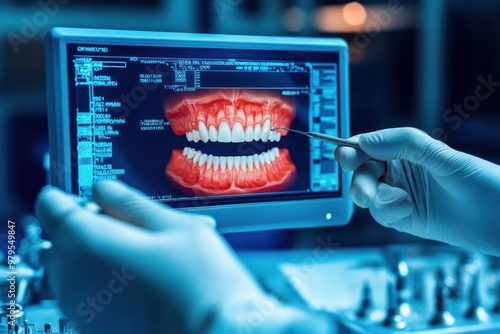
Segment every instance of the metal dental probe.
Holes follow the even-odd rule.
[[[273,131],[280,129],[282,130],[286,130],[307,136],[321,141],[340,146],[346,146],[361,150],[361,149],[358,143],[348,139],[345,139],[334,136],[328,135],[322,133],[314,132],[308,132],[302,131],[281,127],[276,127],[271,129]]]

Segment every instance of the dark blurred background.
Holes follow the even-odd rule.
[[[49,29],[56,26],[240,34],[339,37],[346,39],[350,45],[351,133],[355,134],[395,126],[412,126],[421,128],[451,146],[500,164],[500,84],[490,84],[481,91],[490,93],[487,98],[478,98],[475,88],[489,81],[500,82],[500,2],[492,0],[370,0],[355,2],[331,0],[124,0],[2,0],[0,7],[0,132],[2,136],[0,143],[0,197],[2,221],[17,220],[31,212],[36,194],[44,184],[43,159],[48,147],[47,138],[44,53],[43,39]],[[353,221],[346,227],[226,235],[230,242],[240,248],[277,248],[313,246],[318,236],[330,235],[334,241],[342,245],[365,245],[422,241],[378,226],[365,210],[356,209]]]

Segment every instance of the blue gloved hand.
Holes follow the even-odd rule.
[[[75,197],[49,186],[40,193],[35,208],[42,225],[50,235],[53,243],[47,270],[50,282],[62,309],[80,333],[208,333],[219,334],[245,332],[260,333],[331,333],[332,324],[326,314],[303,310],[283,305],[263,292],[259,286],[214,228],[215,222],[211,217],[184,213],[148,200],[141,194],[120,182],[112,181],[100,181],[94,186],[93,193],[101,212],[79,205]]]
[[[369,209],[374,219],[382,225],[425,238],[432,239],[490,254],[500,255],[500,166],[470,155],[455,150],[414,128],[395,128],[354,136],[364,152],[347,147],[338,147],[335,155],[343,170],[354,171],[351,187],[351,197],[358,206]]]

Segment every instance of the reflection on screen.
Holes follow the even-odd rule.
[[[338,196],[340,192],[340,177],[331,146],[282,130],[270,130],[276,127],[289,127],[306,131],[319,131],[334,135],[339,135],[338,96],[338,54],[323,52],[311,52],[143,47],[68,45],[70,113],[73,120],[71,135],[73,146],[77,148],[77,174],[72,185],[82,197],[90,196],[92,182],[106,178],[120,179],[140,189],[152,198],[176,205],[203,205],[202,198],[210,198],[210,205],[239,202],[279,200],[287,198]]]

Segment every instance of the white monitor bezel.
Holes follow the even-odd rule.
[[[50,183],[68,192],[72,192],[72,179],[71,156],[75,151],[71,150],[68,88],[67,45],[78,43],[93,43],[113,45],[153,46],[242,49],[294,51],[336,52],[339,56],[339,94],[340,136],[346,138],[350,136],[348,60],[348,46],[342,39],[332,38],[282,37],[203,34],[152,32],[70,28],[53,28],[47,36],[46,46],[48,117],[49,125]],[[223,232],[233,232],[343,225],[349,222],[353,213],[353,204],[349,197],[350,173],[341,172],[341,197],[277,201],[224,205],[192,207],[181,209],[187,211],[212,215],[217,220],[218,228]]]

